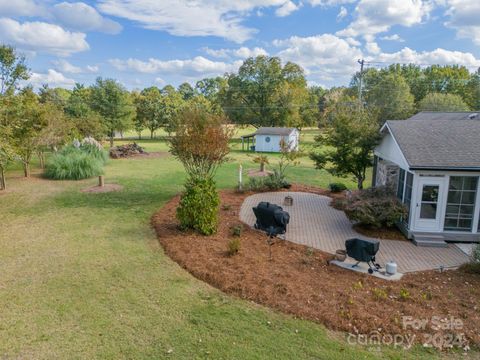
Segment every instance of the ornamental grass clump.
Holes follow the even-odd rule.
[[[54,155],[47,161],[44,175],[48,178],[56,180],[79,180],[99,176],[103,174],[103,166],[107,163],[108,155],[103,149],[100,144],[93,139],[86,138],[81,143],[77,140],[70,145],[66,146]]]
[[[226,120],[223,116],[212,114],[202,108],[189,107],[184,109],[178,114],[170,128],[171,132],[169,139],[170,153],[183,164],[188,176],[177,212],[177,217],[183,230],[192,229],[204,235],[211,235],[217,232],[218,222],[219,198],[214,180],[214,176],[219,166],[227,161],[227,156],[229,152],[229,141],[233,134],[233,129],[226,125]]]

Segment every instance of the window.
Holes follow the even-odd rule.
[[[454,231],[471,231],[473,224],[473,216],[475,208],[475,201],[478,182],[478,177],[466,176],[452,176],[450,179],[445,220],[444,229]]]
[[[410,211],[411,199],[412,195],[413,181],[413,174],[407,171],[406,175],[405,190],[404,195],[403,202],[406,206],[408,210],[409,211]],[[407,216],[403,219],[404,223],[408,224],[409,215],[407,213]]]
[[[423,185],[421,202],[420,207],[420,219],[436,219],[438,201],[439,191],[439,185]]]
[[[397,198],[401,201],[403,201],[404,192],[405,184],[405,174],[406,174],[405,170],[401,169],[400,169],[398,182],[397,193]]]

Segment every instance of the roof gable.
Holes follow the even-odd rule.
[[[412,169],[457,169],[480,170],[480,115],[473,116],[474,112],[452,113],[444,113],[422,112],[406,120],[388,120],[382,130],[387,126],[404,156]]]

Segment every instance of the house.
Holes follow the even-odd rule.
[[[480,114],[469,112],[421,112],[406,120],[387,121],[381,129],[382,139],[374,151],[373,186],[390,185],[395,189],[397,197],[409,208],[409,215],[398,224],[403,232],[419,246],[446,246],[446,241],[475,242],[480,241]]]
[[[242,150],[244,150],[245,143],[247,146],[247,150],[252,150],[258,152],[281,152],[281,143],[282,139],[289,145],[290,150],[298,150],[299,142],[299,131],[295,128],[271,127],[260,127],[255,133],[247,135],[241,136],[242,144]],[[252,144],[250,146],[250,139]]]

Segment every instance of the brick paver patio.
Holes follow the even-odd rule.
[[[368,238],[352,230],[352,225],[344,213],[329,206],[331,198],[314,194],[297,192],[272,192],[255,194],[245,199],[240,212],[240,219],[247,224],[253,226],[255,219],[252,208],[262,201],[267,201],[281,206],[290,213],[291,218],[287,231],[286,240],[305,245],[330,253],[335,253],[336,249],[345,249],[345,240],[354,237]],[[447,248],[417,247],[411,241],[389,240],[381,240],[380,249],[376,259],[383,266],[387,261],[394,260],[398,265],[398,270],[403,273],[415,271],[438,269],[442,266],[446,268],[454,268],[468,261],[469,257],[455,245],[450,244]],[[283,206],[283,199],[288,195],[293,197],[293,206]]]

